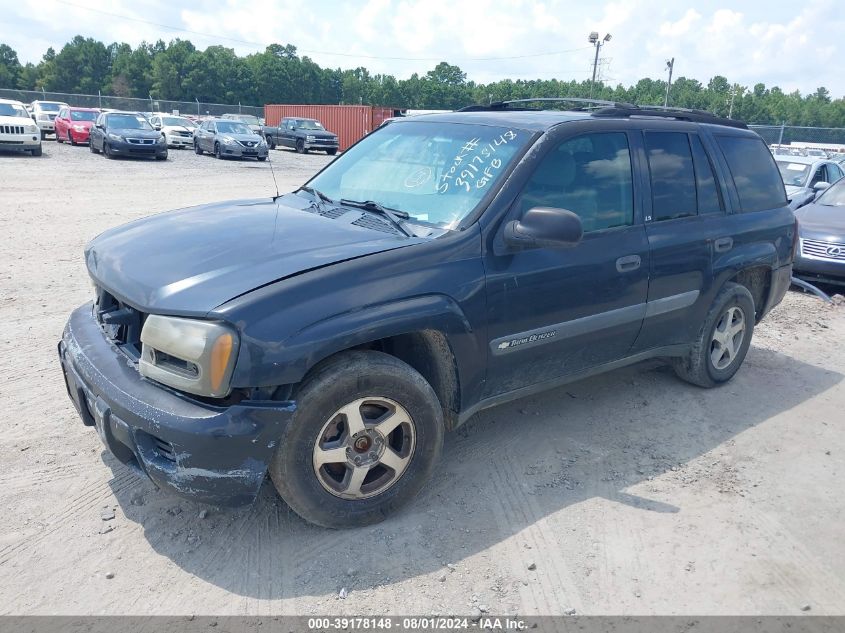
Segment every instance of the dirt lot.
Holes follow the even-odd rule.
[[[268,164],[219,161],[173,150],[168,162],[108,161],[87,151],[47,141],[42,159],[0,155],[0,315],[0,393],[0,614],[429,614],[436,613],[559,614],[571,609],[583,614],[799,614],[806,605],[812,614],[845,614],[845,495],[841,494],[845,463],[845,353],[845,312],[793,292],[758,330],[744,368],[730,385],[709,392],[681,383],[660,363],[647,363],[484,412],[448,438],[440,471],[411,508],[381,525],[350,531],[328,531],[305,524],[279,501],[268,484],[253,507],[235,512],[168,498],[104,453],[96,433],[81,424],[67,397],[56,360],[56,345],[68,313],[91,295],[81,253],[86,241],[108,227],[166,209],[224,199],[272,194],[273,185]],[[282,190],[299,185],[329,158],[277,150],[272,155]]]

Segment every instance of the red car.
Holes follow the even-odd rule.
[[[56,140],[60,143],[68,141],[73,145],[80,143],[87,143],[89,140],[89,132],[100,112],[100,109],[90,108],[70,107],[66,106],[61,109],[54,122],[55,126]]]

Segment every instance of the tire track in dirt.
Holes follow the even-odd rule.
[[[540,510],[535,500],[523,487],[523,478],[510,458],[506,457],[501,460],[503,467],[492,472],[491,477],[499,494],[500,510],[494,514],[507,549],[510,571],[520,576],[529,575],[528,585],[521,587],[522,613],[541,614],[562,614],[566,608],[581,609],[581,597],[559,543],[550,526],[550,521]],[[528,570],[526,560],[532,559],[537,570]]]

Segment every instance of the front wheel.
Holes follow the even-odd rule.
[[[259,156],[258,155],[257,160],[262,162],[267,160],[267,157],[265,156]]]
[[[41,145],[38,146],[38,147],[31,150],[31,155],[34,157],[38,157],[42,156],[43,150]]]
[[[702,387],[710,388],[729,381],[736,373],[742,364],[750,346],[755,322],[755,310],[753,298],[748,289],[741,285],[729,282],[717,295],[687,356],[673,360],[673,366],[676,373],[683,380]]]
[[[67,134],[67,138],[68,140],[72,146],[76,146],[78,144],[77,143],[70,130],[68,130]],[[57,138],[58,140],[58,136],[57,134]]]
[[[303,139],[297,139],[295,145],[295,149],[297,153],[303,154],[307,152],[307,150],[305,147],[305,143]]]
[[[195,154],[199,155],[203,155],[203,151],[200,147],[198,142],[194,140],[194,148]]]
[[[305,520],[325,527],[344,528],[371,524],[382,520],[414,497],[431,476],[442,449],[444,426],[441,406],[432,388],[418,372],[393,356],[373,351],[343,352],[317,366],[297,393],[297,411],[281,438],[269,470],[276,489],[288,505]]]
[[[214,146],[214,156],[218,159],[222,159],[223,157],[221,153],[220,147],[219,143],[215,143]]]
[[[113,159],[114,157],[111,152],[109,148],[109,144],[108,143],[104,141],[102,147],[102,152],[104,156],[108,159]]]
[[[333,156],[337,154],[337,148],[333,148],[331,149],[327,149],[326,151],[327,155]]]
[[[276,146],[274,138],[271,136],[267,137],[266,136],[266,140],[268,147],[270,150],[275,149]]]

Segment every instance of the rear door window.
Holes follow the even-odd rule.
[[[648,157],[652,192],[652,219],[656,221],[697,215],[696,178],[688,134],[679,132],[650,132],[645,132],[645,143]]]
[[[786,206],[787,202],[783,183],[773,159],[764,142],[760,138],[717,135],[716,140],[728,165],[740,203],[740,212],[752,212]]]
[[[689,137],[692,150],[696,182],[697,204],[699,214],[719,212],[723,210],[720,194],[712,165],[700,138],[696,133]]]

